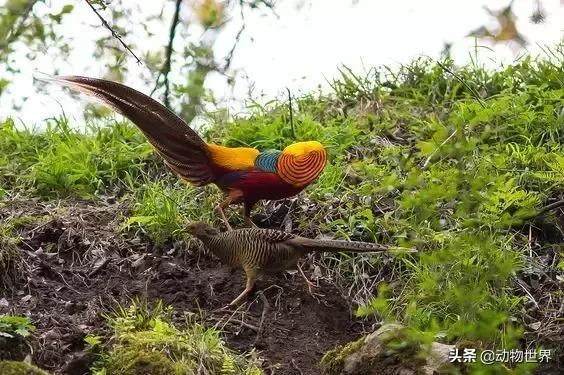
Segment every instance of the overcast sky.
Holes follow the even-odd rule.
[[[475,40],[464,37],[470,31],[484,24],[494,27],[497,23],[487,15],[483,7],[486,3],[492,10],[507,6],[509,0],[396,0],[392,1],[376,0],[314,0],[304,2],[300,0],[278,0],[276,9],[277,17],[259,12],[246,12],[246,28],[231,66],[241,70],[248,78],[239,80],[234,92],[219,77],[213,77],[206,82],[218,96],[230,99],[228,104],[237,110],[242,108],[241,100],[247,96],[249,84],[253,86],[255,96],[264,95],[265,100],[284,95],[286,86],[297,93],[316,89],[318,85],[327,87],[326,80],[336,76],[338,66],[343,63],[356,70],[362,71],[376,65],[404,63],[417,56],[424,55],[438,58],[445,42],[453,43],[452,52],[457,63],[467,62]],[[35,60],[22,68],[23,72],[12,85],[8,95],[0,97],[0,116],[11,115],[30,125],[41,123],[43,119],[61,113],[61,106],[71,118],[82,122],[81,114],[86,101],[76,101],[60,90],[53,90],[49,96],[37,94],[31,78],[33,71],[52,73],[54,68],[49,58]],[[548,16],[544,24],[534,25],[527,20],[534,8],[534,0],[516,0],[513,9],[518,18],[518,27],[529,43],[527,50],[534,54],[541,53],[541,46],[553,46],[564,37],[564,8],[559,0],[544,0],[543,4]],[[96,67],[87,43],[81,42],[69,61],[62,66],[61,73],[97,76],[103,73],[103,67]],[[480,60],[490,66],[510,63],[519,55],[508,45],[496,45],[493,51],[482,48]],[[73,20],[66,26],[76,36],[89,30],[84,24],[96,24],[97,20],[83,2],[77,2]],[[216,56],[224,56],[232,46],[233,38],[240,26],[239,20],[234,19],[219,36],[216,45]],[[14,111],[9,107],[10,99],[29,96],[21,111]],[[156,49],[166,41],[153,40],[137,46],[142,50]],[[164,3],[170,8],[171,2],[156,1],[147,3],[147,11],[153,12]],[[137,82],[130,82],[133,86],[147,93],[150,89]],[[51,0],[51,7],[61,6],[69,0]],[[130,67],[132,74],[139,68],[131,61]],[[170,18],[172,9],[166,9],[164,17]],[[493,46],[481,41],[482,45]],[[162,26],[168,28],[168,21]]]

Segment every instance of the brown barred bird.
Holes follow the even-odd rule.
[[[269,151],[261,152],[255,148],[241,147],[231,148],[205,142],[188,124],[164,106],[148,96],[122,84],[106,80],[77,76],[40,78],[49,81],[53,81],[98,98],[122,114],[137,125],[164,160],[166,165],[183,179],[197,186],[201,186],[213,183],[226,193],[226,198],[216,207],[229,230],[232,230],[224,213],[225,207],[235,203],[243,203],[245,223],[252,225],[250,214],[253,207],[259,200],[278,200],[296,195],[315,180],[323,170],[327,161],[327,154],[324,146],[316,141],[300,142],[289,145],[282,151]]]
[[[246,275],[246,286],[242,293],[229,304],[229,306],[237,305],[252,289],[257,278],[266,273],[274,273],[297,268],[308,285],[311,293],[311,287],[315,285],[309,281],[298,264],[298,260],[310,252],[336,252],[341,251],[364,252],[377,252],[389,250],[386,246],[364,242],[351,242],[339,240],[327,240],[311,239],[278,230],[254,228],[244,228],[221,233],[220,231],[207,224],[198,222],[188,224],[187,231],[202,241],[205,247],[219,258],[224,263],[232,267],[243,269]]]

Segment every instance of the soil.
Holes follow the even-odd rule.
[[[317,365],[326,350],[358,338],[364,331],[363,322],[353,317],[351,304],[332,283],[322,277],[318,279],[317,297],[310,295],[306,285],[298,274],[285,274],[268,277],[258,282],[255,291],[246,303],[235,310],[219,310],[239,294],[245,285],[242,271],[232,271],[201,249],[197,241],[171,243],[160,247],[151,246],[140,233],[115,234],[127,211],[126,206],[111,199],[93,203],[82,201],[55,201],[50,203],[12,200],[0,207],[0,221],[17,218],[24,224],[17,228],[22,240],[18,246],[24,259],[22,276],[9,291],[0,289],[0,314],[9,313],[29,316],[37,329],[33,334],[29,351],[35,364],[56,374],[85,374],[93,358],[84,353],[84,337],[89,334],[110,336],[102,316],[120,304],[127,304],[136,297],[150,301],[161,299],[174,307],[180,322],[187,311],[199,314],[208,324],[220,327],[229,346],[244,352],[257,349],[267,372],[281,375],[321,373]],[[34,220],[20,220],[31,216]]]

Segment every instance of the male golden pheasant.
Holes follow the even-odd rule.
[[[127,86],[111,81],[78,76],[66,76],[47,79],[96,97],[109,105],[129,119],[141,130],[170,168],[182,178],[197,186],[201,186],[213,183],[226,193],[226,198],[216,206],[229,231],[231,229],[223,209],[233,203],[244,203],[245,222],[252,225],[250,214],[252,207],[260,200],[276,200],[294,196],[315,180],[323,170],[327,161],[327,154],[323,145],[316,141],[300,142],[289,145],[282,151],[269,151],[261,152],[255,148],[241,147],[231,148],[205,142],[188,124],[164,106],[148,96]]]

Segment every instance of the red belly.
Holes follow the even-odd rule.
[[[296,187],[285,182],[276,174],[267,172],[257,171],[250,171],[229,186],[226,190],[238,190],[242,192],[242,196],[239,201],[273,200],[277,200],[291,197],[297,194],[305,188],[306,186]]]

